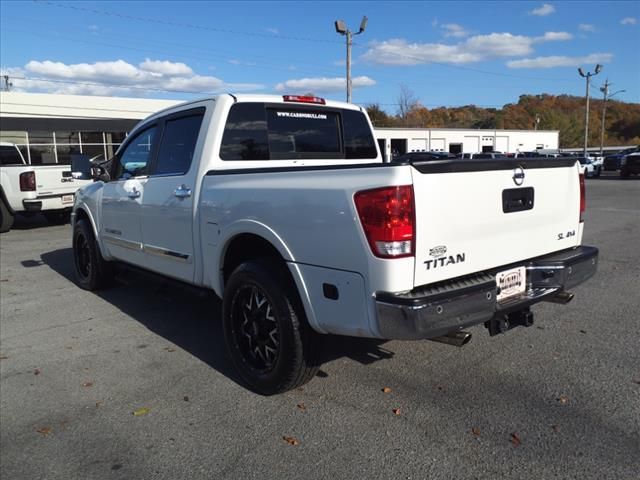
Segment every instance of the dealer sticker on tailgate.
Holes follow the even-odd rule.
[[[524,266],[497,273],[496,278],[497,292],[497,301],[523,293],[526,288],[526,270]]]

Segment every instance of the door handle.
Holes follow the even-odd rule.
[[[183,184],[182,183],[174,192],[174,196],[178,198],[187,198],[191,196],[192,191]]]
[[[128,197],[132,199],[139,198],[141,194],[141,192],[134,187],[133,187],[131,191],[128,192]]]

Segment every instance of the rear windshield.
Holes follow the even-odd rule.
[[[13,165],[18,164],[23,165],[24,161],[16,147],[3,145],[4,146],[0,146],[0,165]]]
[[[375,141],[365,115],[357,111],[337,109],[325,109],[287,105],[270,105],[262,103],[240,103],[232,106],[225,128],[221,148],[220,157],[224,160],[328,159],[373,159],[377,157]]]

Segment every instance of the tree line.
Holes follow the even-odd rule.
[[[541,130],[560,130],[560,148],[581,147],[584,141],[585,98],[568,95],[521,95],[517,104],[506,104],[500,109],[473,106],[427,108],[403,85],[398,98],[398,109],[396,115],[388,114],[377,103],[366,106],[369,115],[375,127],[422,128],[520,129],[531,130],[537,128]],[[640,104],[622,102],[611,99],[606,102],[606,112],[604,146],[640,145]],[[599,146],[600,141],[603,101],[592,98],[590,102],[589,123],[589,146]]]

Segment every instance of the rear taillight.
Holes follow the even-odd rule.
[[[582,222],[584,221],[584,213],[586,209],[585,191],[585,187],[584,174],[580,174],[579,176],[580,198],[580,210],[579,221]]]
[[[415,250],[415,210],[413,189],[411,185],[387,187],[357,192],[354,196],[355,205],[367,240],[374,255],[383,258],[396,258],[412,256]]]
[[[35,191],[36,187],[35,172],[31,171],[27,171],[29,172],[24,172],[20,174],[19,178],[20,188],[21,191]]]

